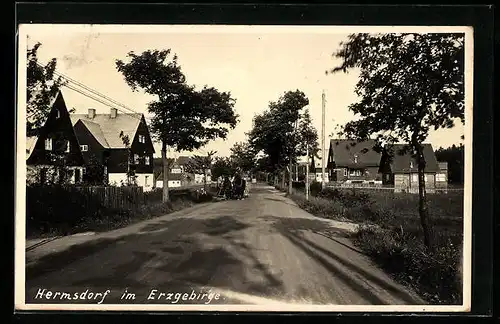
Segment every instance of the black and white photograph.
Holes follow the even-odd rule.
[[[415,26],[113,25],[60,24],[21,24],[19,28],[17,89],[15,305],[18,310],[50,310],[338,312],[470,312],[471,303],[472,121],[473,33],[471,27]]]

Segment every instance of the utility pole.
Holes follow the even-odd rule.
[[[323,89],[322,98],[322,129],[321,142],[322,147],[321,152],[322,152],[321,156],[322,170],[322,188],[325,188],[326,184],[325,179],[325,93]]]

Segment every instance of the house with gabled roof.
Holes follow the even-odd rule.
[[[87,114],[71,114],[70,117],[78,139],[81,151],[89,170],[94,170],[94,180],[112,185],[123,185],[130,183],[131,177],[135,179],[136,184],[143,187],[144,191],[152,190],[154,184],[153,161],[154,148],[150,134],[144,115],[139,113],[118,113],[117,108],[111,108],[109,114],[96,114],[96,110],[91,108]]]
[[[396,192],[405,192],[418,193],[418,165],[416,159],[413,157],[408,145],[404,144],[393,144],[385,147],[383,151],[381,162],[380,171],[383,175],[383,183],[387,185],[393,185]],[[423,153],[425,161],[424,178],[427,192],[433,192],[436,188],[445,186],[441,180],[436,176],[443,171],[436,158],[432,145],[428,143],[423,143]]]
[[[381,183],[382,177],[379,171],[381,160],[381,152],[375,149],[376,141],[371,139],[362,141],[346,139],[331,139],[330,144],[327,163],[330,174],[330,179],[335,182],[350,183]]]
[[[38,116],[43,118],[40,122],[41,126],[28,135],[26,139],[26,146],[27,184],[68,183],[74,184],[82,182],[83,177],[85,170],[85,166],[83,157],[78,140],[71,123],[70,115],[61,91],[59,91],[52,99],[49,104],[50,110],[46,116]]]

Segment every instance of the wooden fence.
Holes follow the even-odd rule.
[[[136,207],[144,203],[144,195],[143,188],[132,186],[128,187],[100,186],[76,186],[67,188],[70,192],[82,194],[90,199],[95,199],[99,201],[99,203],[106,207],[113,208],[123,208],[127,209]]]

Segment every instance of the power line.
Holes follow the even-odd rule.
[[[94,96],[89,95],[68,86],[68,88],[96,101],[109,107],[114,108],[118,110],[135,118],[138,118],[130,113],[116,107],[111,106],[109,103],[103,102],[102,99],[106,100],[110,102],[116,106],[122,107],[128,110],[133,112],[135,114],[140,114],[140,113],[129,107],[91,88],[76,80],[75,80],[64,74],[56,71],[54,71],[54,74],[59,76],[69,82],[67,83],[72,83],[77,86],[86,90],[97,96],[101,99],[100,101]],[[42,67],[44,66],[37,62],[37,66],[38,65]],[[63,85],[66,86],[68,85]],[[149,119],[151,118],[146,118]]]

